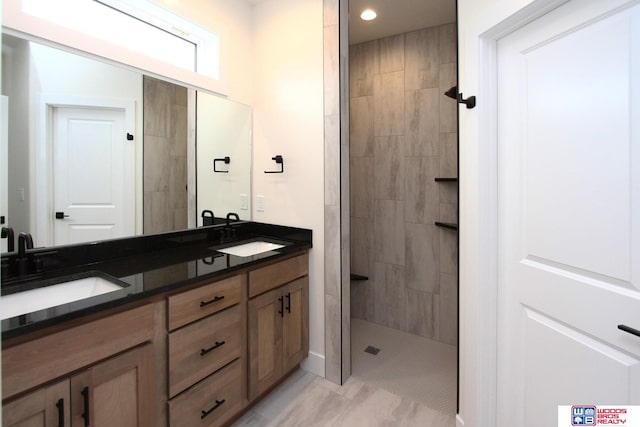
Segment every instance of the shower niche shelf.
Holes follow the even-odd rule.
[[[457,231],[458,229],[458,224],[442,222],[436,221],[434,224],[439,227]]]

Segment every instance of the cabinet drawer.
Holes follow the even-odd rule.
[[[275,263],[249,272],[249,297],[251,298],[299,278],[308,274],[308,255],[304,254],[286,260],[281,262]]]
[[[155,327],[155,313],[160,305],[148,304],[51,334],[2,350],[2,398],[6,399],[19,393],[92,364],[107,357],[153,339]]]
[[[169,330],[173,330],[199,319],[224,309],[240,302],[241,296],[241,288],[244,282],[244,276],[236,276],[175,295],[168,298]]]
[[[235,359],[241,356],[242,321],[240,304],[229,309],[191,324],[169,334],[169,395],[173,396]]]
[[[241,360],[237,360],[169,401],[169,418],[171,427],[220,426],[240,411],[242,406],[241,385]]]

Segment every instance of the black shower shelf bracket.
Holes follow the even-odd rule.
[[[458,230],[458,226],[457,224],[442,222],[436,221],[434,224],[439,227],[454,230]]]
[[[270,173],[268,174],[279,173],[283,173],[284,171],[284,161],[282,156],[281,155],[277,155],[271,158],[274,160],[276,164],[279,164],[280,166],[280,170],[270,171],[264,171],[264,173]]]
[[[216,167],[216,163],[218,162],[222,162],[225,164],[230,164],[230,157],[228,156],[223,157],[225,158],[214,158],[213,163],[213,168],[215,173],[229,173],[229,170],[218,170]]]
[[[435,177],[434,180],[436,182],[457,182],[459,178],[455,177]]]
[[[463,98],[463,94],[457,92],[457,85],[452,87],[443,94],[453,99],[457,100],[458,103],[466,105],[467,109],[473,109],[476,105],[476,96],[471,96],[466,99]]]

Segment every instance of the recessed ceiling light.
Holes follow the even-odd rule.
[[[374,19],[377,17],[377,13],[372,9],[365,9],[361,14],[360,16],[362,20],[369,21]]]

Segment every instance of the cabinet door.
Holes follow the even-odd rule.
[[[282,324],[284,312],[284,298],[281,290],[277,289],[250,300],[248,313],[249,325],[249,398],[254,399],[277,381],[283,374],[282,338]]]
[[[288,372],[292,368],[300,363],[308,354],[309,340],[308,327],[308,277],[306,276],[287,285],[283,290],[285,310],[283,322],[283,343],[284,373]]]
[[[2,421],[2,425],[6,427],[70,427],[70,406],[69,383],[68,379],[60,382],[50,386],[43,387],[25,396],[3,406]]]
[[[72,426],[109,427],[113,426],[124,427],[155,427],[154,410],[154,396],[156,395],[154,378],[153,345],[147,344],[108,359],[71,378],[72,408]]]

